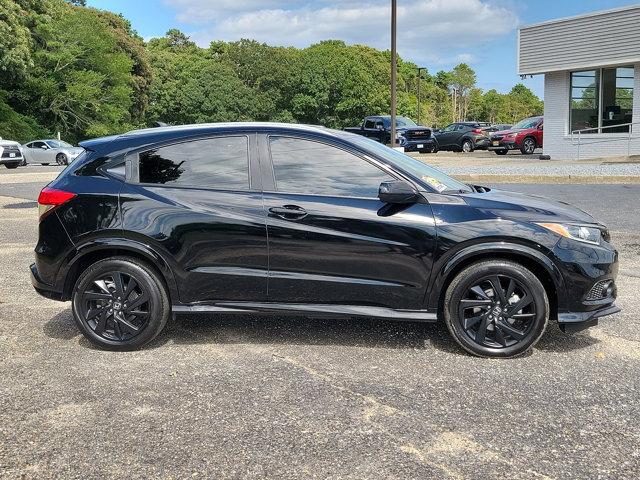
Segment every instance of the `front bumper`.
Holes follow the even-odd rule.
[[[517,149],[519,148],[515,142],[516,141],[504,141],[500,140],[502,141],[497,141],[497,145],[496,146],[496,141],[490,141],[489,140],[487,149],[490,150],[512,150]]]
[[[431,138],[427,139],[408,139],[404,138],[401,144],[404,148],[404,152],[413,152],[418,151],[422,152],[427,151],[433,151],[436,147],[436,143],[435,139]]]
[[[558,316],[558,322],[562,331],[566,333],[574,333],[589,328],[598,324],[599,318],[617,313],[622,310],[613,303],[597,310],[584,312],[576,312],[560,313]]]

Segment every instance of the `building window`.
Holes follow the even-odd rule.
[[[571,74],[571,106],[570,131],[588,129],[582,133],[616,133],[629,131],[629,125],[632,121],[634,74],[634,67],[619,67],[573,72]]]

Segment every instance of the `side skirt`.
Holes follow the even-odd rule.
[[[172,309],[173,313],[263,313],[303,315],[318,317],[330,317],[334,316],[345,317],[374,317],[398,320],[435,322],[438,314],[420,310],[399,310],[382,307],[351,305],[317,304],[288,304],[261,302],[218,302],[210,305],[201,304],[181,305],[173,305]]]

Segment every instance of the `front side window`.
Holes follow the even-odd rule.
[[[617,67],[575,72],[571,72],[571,110],[570,131],[589,129],[582,133],[604,133],[629,132],[629,126],[616,126],[632,123],[634,72],[633,67]]]
[[[375,121],[372,119],[367,119],[365,122],[364,128],[371,129],[375,128]]]
[[[444,132],[451,132],[457,129],[457,124],[450,124],[441,131]]]
[[[244,136],[230,136],[191,141],[161,147],[141,153],[139,157],[139,179],[141,183],[145,183],[232,190],[249,190],[249,171],[248,138]]]
[[[286,193],[312,194],[329,196],[360,197],[374,198],[378,196],[379,187],[382,182],[392,180],[391,176],[365,160],[342,149],[316,141],[289,137],[270,137],[270,147],[274,170],[277,190]]]

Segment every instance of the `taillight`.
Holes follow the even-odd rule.
[[[77,194],[45,187],[40,193],[38,199],[39,217],[42,219],[45,214],[46,214],[54,208],[63,204],[75,197]]]
[[[477,134],[483,134],[484,132],[480,129],[474,129],[473,128],[472,133]]]

